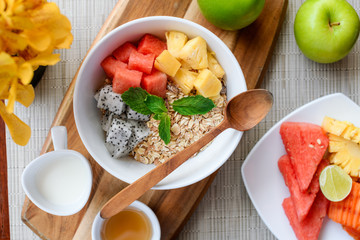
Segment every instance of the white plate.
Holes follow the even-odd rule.
[[[347,120],[358,126],[360,125],[360,107],[340,92],[322,97],[303,106],[288,115],[271,128],[261,139],[252,150],[247,157],[242,167],[242,174],[245,186],[250,197],[255,207],[263,221],[277,238],[286,240],[297,239],[291,227],[282,207],[283,199],[291,195],[278,168],[277,162],[280,157],[286,153],[279,133],[280,127],[283,121],[303,122],[307,122],[321,125],[324,116],[328,116],[340,120]],[[343,239],[341,240],[352,239],[342,228],[340,224],[334,222],[326,217],[320,233],[319,239],[334,240]]]

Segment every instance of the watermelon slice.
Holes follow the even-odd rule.
[[[129,42],[126,42],[115,50],[113,51],[112,55],[117,59],[125,63],[127,63],[129,59],[130,54],[132,50],[136,50],[136,46]]]
[[[323,220],[326,215],[327,210],[329,202],[323,195],[321,191],[319,191],[312,207],[307,216],[301,223],[297,217],[296,209],[291,197],[284,199],[282,205],[285,211],[286,216],[287,216],[290,223],[298,240],[317,240],[319,235]]]
[[[288,155],[289,155],[300,189],[301,192],[307,191],[319,164],[328,146],[329,140],[325,133],[322,130],[320,126],[311,123],[289,122],[283,122],[280,128],[280,133]]]
[[[156,37],[150,34],[145,34],[141,39],[138,46],[138,52],[145,54],[151,54],[149,53],[155,54],[155,57],[159,56],[162,52],[163,51],[167,49],[167,44]]]
[[[302,192],[300,190],[298,183],[296,179],[295,172],[291,163],[290,159],[288,155],[285,155],[280,158],[278,162],[278,166],[284,178],[285,182],[289,189],[291,196],[291,198],[296,210],[297,216],[300,222],[303,221],[308,214],[311,207],[320,188],[319,183],[319,177],[322,170],[329,164],[327,160],[322,160],[319,165],[317,171],[312,180],[308,191]]]
[[[149,54],[143,54],[134,50],[132,50],[130,55],[129,58],[128,64],[128,68],[132,70],[136,70],[149,74],[151,73],[153,68],[155,57],[155,55],[151,53]]]
[[[118,68],[126,68],[127,66],[127,64],[120,61],[116,59],[112,56],[107,56],[101,63],[101,65],[107,76],[112,79],[114,77],[115,73]]]
[[[149,93],[163,98],[166,96],[167,82],[167,77],[165,73],[155,70],[153,70],[152,74],[144,76],[141,83],[142,88],[143,88]]]
[[[121,68],[116,71],[113,81],[113,91],[116,93],[122,94],[126,91],[131,87],[140,87],[142,77],[143,73],[138,71],[126,69],[125,68]]]

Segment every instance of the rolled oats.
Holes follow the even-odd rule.
[[[218,98],[214,100],[215,105],[217,106],[208,113],[203,115],[183,116],[174,111],[169,103],[171,103],[175,100],[186,96],[174,85],[168,83],[168,89],[165,100],[167,104],[169,114],[171,121],[171,142],[166,146],[159,136],[158,129],[159,121],[152,118],[147,123],[148,126],[151,132],[149,136],[136,146],[132,153],[132,154],[136,160],[146,164],[160,164],[178,152],[181,151],[199,139],[220,123],[224,117],[223,111],[226,104],[226,94],[221,94]],[[200,150],[203,151],[209,144]]]

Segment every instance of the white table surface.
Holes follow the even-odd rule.
[[[305,58],[296,45],[293,32],[293,25],[296,12],[304,0],[289,0],[286,16],[268,71],[261,87],[270,90],[274,95],[274,105],[272,110],[265,120],[253,129],[245,133],[239,145],[234,153],[221,169],[209,190],[179,236],[180,239],[275,239],[259,217],[246,192],[241,175],[241,166],[248,153],[260,138],[279,120],[298,107],[321,96],[336,92],[343,93],[359,104],[360,100],[360,91],[359,87],[360,75],[360,42],[358,41],[350,53],[345,59],[333,64],[318,64]],[[23,147],[14,144],[7,133],[7,147],[11,239],[25,240],[38,238],[21,220],[21,212],[24,199],[24,194],[20,182],[22,171],[30,161],[38,156],[60,103],[74,75],[94,38],[117,1],[113,0],[79,0],[75,1],[55,0],[62,12],[70,19],[73,28],[74,40],[70,50],[60,50],[62,61],[54,66],[48,67],[42,80],[36,88],[36,99],[29,108],[24,108],[20,104],[16,105],[15,112],[20,118],[31,126],[32,136],[27,146]],[[359,14],[360,10],[360,2],[356,0],[348,0]]]

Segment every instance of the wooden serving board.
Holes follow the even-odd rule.
[[[287,0],[267,0],[263,11],[258,19],[250,26],[240,31],[223,31],[213,26],[204,19],[199,10],[196,0],[159,0],[155,1],[139,0],[119,0],[94,41],[91,47],[106,34],[116,27],[131,20],[147,16],[158,15],[167,15],[185,18],[198,23],[209,29],[222,39],[234,53],[242,68],[249,89],[256,88],[262,81],[272,54],[273,49],[286,12]],[[27,197],[23,205],[22,218],[24,223],[43,239],[61,240],[72,239],[91,239],[91,227],[94,217],[106,201],[127,185],[127,184],[115,178],[100,167],[91,157],[82,143],[75,126],[72,103],[74,88],[77,75],[76,73],[60,106],[52,125],[55,126],[62,125],[68,128],[68,147],[81,153],[90,161],[93,172],[93,186],[90,198],[86,206],[77,214],[65,217],[54,216],[46,213],[35,206]],[[139,200],[151,207],[157,216],[161,225],[162,239],[172,239],[177,236],[200,202],[216,175],[216,173],[199,182],[183,188],[172,190],[149,190]],[[50,132],[45,141],[42,151],[43,153],[53,150]]]

